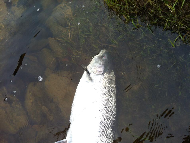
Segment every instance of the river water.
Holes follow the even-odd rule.
[[[110,13],[103,1],[91,1],[83,0],[79,1],[45,0],[5,0],[0,2],[0,92],[0,142],[5,143],[24,143],[28,142],[32,143],[53,142],[64,138],[69,125],[70,110],[77,85],[83,73],[83,69],[80,65],[88,65],[92,57],[98,54],[101,49],[105,49],[109,51],[112,57],[114,71],[116,76],[117,100],[117,121],[116,128],[118,137],[122,143],[127,143],[153,142],[158,143],[169,142],[176,143],[188,141],[190,134],[190,69],[190,47],[179,40],[176,43],[174,48],[171,43],[178,35],[169,31],[163,31],[162,28],[152,28],[152,32],[144,26],[135,30],[133,23],[126,24],[115,15]]]

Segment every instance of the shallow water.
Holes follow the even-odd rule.
[[[98,54],[101,49],[107,49],[111,54],[116,76],[117,96],[117,136],[122,138],[122,143],[129,142],[141,143],[142,141],[159,143],[168,142],[178,143],[186,140],[190,135],[190,96],[190,80],[189,76],[190,72],[190,47],[177,40],[176,47],[172,47],[170,41],[175,40],[178,34],[171,34],[170,31],[164,31],[160,28],[152,29],[153,33],[145,27],[141,27],[137,31],[132,24],[125,24],[116,16],[109,13],[102,1],[70,1],[50,0],[34,1],[19,0],[10,2],[6,1],[1,1],[0,28],[0,86],[1,90],[0,95],[0,142],[7,143],[17,142],[21,143],[29,142],[34,143],[49,142],[53,142],[64,138],[69,124],[69,119],[72,101],[78,83],[81,77],[83,70],[80,65],[88,65],[92,56]]]

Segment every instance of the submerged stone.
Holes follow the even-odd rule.
[[[21,104],[19,100],[18,100],[16,96],[8,95],[7,94],[7,99],[8,100],[4,101],[5,95],[1,92],[0,95],[0,123],[1,131],[11,134],[14,134],[18,132],[19,130],[20,129],[26,127],[28,124],[28,119],[26,113]],[[4,90],[1,87],[1,91]]]

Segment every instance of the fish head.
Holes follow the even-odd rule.
[[[99,75],[103,75],[103,74],[111,71],[111,64],[108,53],[106,50],[101,50],[99,54],[93,57],[90,63],[87,67],[88,70],[90,74]]]

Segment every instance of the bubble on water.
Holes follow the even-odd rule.
[[[38,78],[38,81],[42,81],[43,79],[40,75]]]
[[[8,99],[9,98],[5,97],[4,101],[7,101]]]
[[[158,64],[157,67],[158,68],[160,68],[162,66]]]

